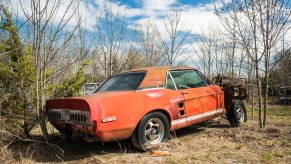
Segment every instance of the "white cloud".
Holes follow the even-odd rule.
[[[204,28],[204,34],[209,27],[216,27],[221,28],[222,26],[218,18],[214,13],[215,8],[213,2],[209,1],[211,2],[205,4],[201,4],[194,6],[179,3],[179,0],[135,0],[141,3],[141,7],[139,8],[130,6],[118,3],[112,3],[112,8],[114,12],[118,12],[124,16],[131,20],[130,28],[132,28],[136,25],[143,25],[149,20],[154,20],[161,33],[165,35],[166,31],[164,25],[164,20],[170,8],[177,6],[181,7],[181,16],[184,21],[185,26],[186,30],[191,29],[191,33],[200,34]],[[106,0],[95,0],[87,1],[81,0],[80,2],[79,11],[81,16],[83,20],[81,26],[87,28],[87,30],[93,31],[96,24],[96,13],[104,11],[104,4],[109,2]],[[31,13],[31,0],[2,0],[1,2],[4,4],[11,2],[9,7],[19,18],[26,19],[26,17],[21,8],[19,4],[22,4],[24,11],[30,15]],[[57,11],[54,16],[56,22],[59,22],[64,15],[68,5],[69,1],[67,0],[60,0],[60,4]],[[69,22],[69,26],[74,27],[77,23],[77,18],[73,17]],[[72,14],[77,3],[74,3],[66,17]],[[50,0],[48,6],[49,4],[49,12],[53,7],[53,1]],[[42,8],[45,5],[47,0],[40,0]],[[223,3],[216,3],[216,7],[221,8]],[[131,19],[138,16],[142,18],[135,20]],[[290,36],[290,30],[285,36]],[[78,2],[79,0],[75,0],[73,1]]]
[[[86,3],[82,2],[80,4],[80,11],[82,19],[82,23],[81,26],[86,28],[87,30],[92,31],[94,30],[94,27],[96,23],[96,15],[92,13],[95,13],[96,11],[95,7],[91,4]],[[77,23],[76,21],[73,23]]]
[[[122,5],[118,3],[110,2],[109,2],[105,0],[96,0],[95,4],[98,6],[95,9],[95,10],[100,12],[104,12],[105,9],[104,6],[108,5],[112,8],[113,14],[119,15],[121,14],[122,16],[130,18],[131,17],[143,15],[145,13],[139,8],[133,8],[127,5]]]
[[[203,6],[204,7],[196,7],[190,8],[186,10],[183,10],[181,13],[185,23],[188,28],[191,28],[192,33],[200,34],[202,31],[200,30],[208,28],[210,25],[213,26],[218,26],[219,22],[219,20],[216,15],[215,15],[213,10],[210,10],[210,9]]]
[[[94,16],[91,14],[95,12],[95,10],[91,4],[85,4],[83,1],[75,0],[70,4],[70,1],[62,0],[58,1],[54,1],[40,0],[40,9],[42,12],[44,8],[47,3],[47,12],[44,12],[43,17],[42,19],[46,19],[51,18],[51,22],[55,22],[53,23],[58,24],[63,20],[68,20],[73,14],[73,16],[68,22],[68,26],[73,27],[71,26],[76,26],[78,22],[77,23],[78,18],[77,17],[74,13],[78,7],[79,4],[79,8],[78,11],[80,16],[82,16],[82,20],[86,19],[86,24],[81,24],[81,26],[85,26],[85,25],[90,28],[94,25],[96,21]],[[18,19],[26,20],[30,18],[32,15],[31,4],[31,0],[13,0],[15,1],[4,0],[3,2],[9,10],[13,12],[14,15],[17,15]]]
[[[181,10],[181,18],[185,26],[184,30],[187,31],[190,29],[193,34],[200,34],[202,29],[206,29],[210,26],[217,27],[221,26],[218,18],[214,13],[214,7],[213,2],[209,4],[204,5],[192,6],[186,5],[180,6]],[[161,33],[163,34],[167,31],[166,30],[164,26],[164,22],[165,18],[168,13],[170,8],[171,8],[169,4],[172,4],[175,2],[173,1],[169,2],[167,7],[161,7],[159,8],[164,10],[159,12],[154,12],[154,9],[150,16],[146,17],[136,21],[135,24],[137,25],[141,25],[141,26],[149,20],[154,20]]]
[[[176,3],[176,0],[143,0],[143,8],[144,13],[147,17],[156,18],[161,15],[163,15],[168,11],[171,6],[172,5]]]
[[[141,25],[149,19],[154,19],[157,25],[163,33],[166,30],[163,26],[163,22],[164,18],[167,14],[170,8],[175,6],[179,2],[176,0],[140,0],[142,7],[140,8],[134,8],[130,6],[126,5],[122,5],[118,3],[111,3],[113,11],[118,12],[129,19],[138,16],[143,17],[139,20],[134,20],[133,23],[137,25]],[[204,26],[208,26],[210,22],[211,23],[217,23],[218,21],[217,17],[213,13],[213,7],[212,3],[201,6],[203,5],[195,6],[189,6],[187,5],[181,6],[181,13],[187,28],[192,28],[192,33],[198,33]],[[86,28],[91,31],[93,30],[96,23],[96,12],[101,12],[104,10],[103,5],[109,2],[105,0],[97,0],[93,1],[80,1],[79,12],[82,17],[83,21],[81,26]],[[19,18],[27,19],[20,6],[21,3],[25,12],[29,15],[31,14],[31,0],[16,0],[12,1],[10,7],[14,10],[18,9],[17,13]],[[69,5],[69,1],[65,0],[61,0],[57,11],[54,16],[55,22],[59,22],[64,15],[68,5]],[[69,26],[75,26],[77,23],[77,18],[75,17],[69,21]],[[68,11],[67,18],[74,12],[74,4]],[[49,1],[49,12],[53,7],[55,1]],[[41,0],[41,8],[46,4],[46,0]],[[7,2],[10,0],[6,0]],[[75,0],[76,2],[79,0]]]

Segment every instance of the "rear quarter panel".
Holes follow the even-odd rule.
[[[121,139],[125,139],[130,137],[140,121],[146,114],[156,110],[161,110],[168,114],[169,120],[169,124],[172,119],[178,118],[178,114],[177,103],[183,100],[182,99],[181,94],[177,96],[177,92],[169,90],[163,89],[156,89],[144,90],[133,92],[128,92],[122,96],[118,96],[101,100],[103,111],[100,115],[99,121],[97,127],[100,135],[107,135],[102,137],[107,139],[105,140],[112,140],[113,138],[117,140]],[[117,120],[113,122],[103,123],[100,120],[105,117],[109,117],[112,116],[116,116]]]

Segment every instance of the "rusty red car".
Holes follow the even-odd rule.
[[[215,85],[200,72],[196,69],[191,67],[173,67],[165,66],[163,67],[153,67],[136,69],[124,72],[109,78],[102,83],[93,94],[77,97],[54,99],[47,100],[46,104],[47,116],[52,125],[61,132],[67,136],[68,141],[74,133],[79,133],[85,138],[93,138],[98,141],[105,142],[124,140],[130,138],[133,144],[137,149],[145,151],[149,149],[152,145],[158,144],[169,139],[170,131],[174,131],[188,126],[206,121],[226,114],[229,121],[232,126],[237,126],[242,122],[246,122],[246,110],[242,100],[232,94],[233,89],[226,86]]]

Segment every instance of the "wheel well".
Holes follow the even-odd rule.
[[[246,115],[246,109],[245,105],[243,101],[239,99],[233,99],[231,105],[231,107],[230,111],[226,112],[229,113],[233,111],[236,104],[237,103],[241,103],[241,107],[242,106],[245,113]]]
[[[146,114],[146,115],[150,113],[157,112],[159,112],[163,114],[167,117],[169,125],[172,125],[171,124],[171,119],[170,114],[166,111],[162,109],[157,109],[153,110]],[[171,127],[172,126],[170,126],[170,127]]]
[[[134,129],[135,129],[139,126],[140,122],[144,116],[150,113],[158,112],[163,114],[167,117],[170,128],[171,128],[171,119],[170,115],[166,110],[162,109],[155,109],[147,113],[140,119],[138,123]]]

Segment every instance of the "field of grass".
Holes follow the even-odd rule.
[[[251,119],[249,107],[248,108],[248,122],[243,124],[238,128],[230,128],[227,121],[223,118],[217,119],[197,126],[193,126],[173,132],[172,137],[169,141],[158,146],[156,150],[168,152],[165,156],[152,156],[150,152],[139,152],[131,145],[130,141],[126,141],[106,143],[95,142],[87,143],[81,140],[77,140],[72,143],[66,143],[64,139],[58,135],[54,135],[52,145],[48,145],[44,143],[38,142],[24,141],[16,140],[10,143],[5,143],[5,146],[1,147],[0,158],[6,163],[38,163],[42,162],[55,163],[61,162],[70,163],[290,163],[291,159],[291,106],[281,106],[273,105],[269,107],[266,128],[262,129],[258,127],[257,111],[255,111],[255,116]],[[40,136],[36,134],[33,136],[35,140],[39,140]]]

